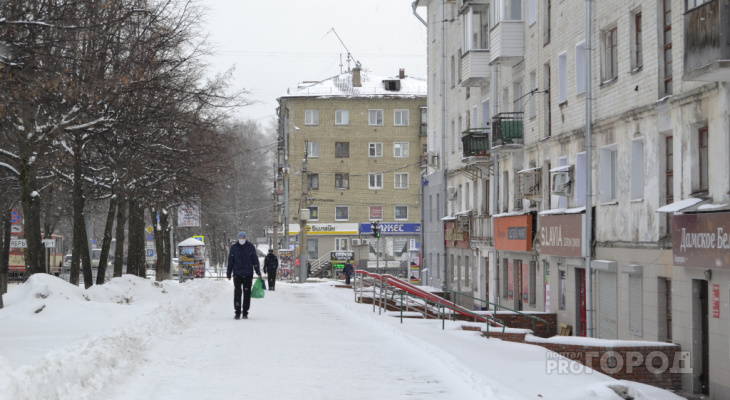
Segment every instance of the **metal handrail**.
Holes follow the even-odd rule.
[[[498,311],[500,311],[496,308],[501,308],[527,317],[532,319],[532,329],[535,333],[535,326],[536,320],[545,323],[547,326],[547,331],[548,335],[551,331],[549,321],[543,319],[530,314],[528,314],[515,310],[509,308],[495,303],[490,302],[486,300],[477,298],[463,293],[451,290],[446,290],[445,293],[452,293],[456,296],[457,295],[466,297],[475,300],[479,301],[495,307],[495,316]]]

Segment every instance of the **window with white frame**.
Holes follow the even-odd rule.
[[[383,143],[381,142],[372,142],[370,143],[369,144],[369,157],[382,157],[383,153]]]
[[[383,110],[381,109],[379,110],[369,110],[369,125],[372,126],[382,126],[383,124]]]
[[[537,96],[536,94],[538,89],[537,86],[537,80],[535,71],[529,74],[530,84],[530,89],[532,93],[529,97],[529,111],[528,109],[529,114],[529,118],[535,118],[536,116],[537,107],[536,104]]]
[[[396,205],[395,208],[395,216],[394,216],[396,220],[407,220],[408,218],[408,206],[406,205]]]
[[[307,156],[310,158],[318,158],[319,156],[319,142],[307,142]]]
[[[576,44],[575,51],[575,65],[576,87],[576,94],[580,94],[585,93],[586,89],[586,62],[585,41]]]
[[[643,63],[643,40],[642,36],[643,26],[643,16],[640,8],[632,12],[630,20],[630,26],[632,34],[630,38],[631,58],[631,66],[632,70],[636,70],[642,67]]]
[[[463,40],[464,50],[466,52],[479,49],[489,49],[489,5],[479,5],[475,4],[466,9],[462,15],[463,17],[462,23],[464,36]]]
[[[586,152],[581,152],[576,154],[576,161],[574,177],[575,189],[574,193],[575,199],[575,203],[576,207],[585,206],[586,202],[586,175],[587,171],[586,162]]]
[[[335,219],[339,221],[349,220],[349,206],[341,205],[340,206],[336,206],[335,211]]]
[[[708,3],[713,0],[687,0],[686,5],[687,11],[700,6],[706,3]]]
[[[397,126],[408,126],[409,124],[409,110],[407,109],[398,109],[394,110],[394,125]]]
[[[347,173],[336,173],[335,176],[335,188],[338,189],[349,189],[349,174]]]
[[[319,125],[319,110],[305,110],[305,125]]]
[[[336,110],[335,113],[335,124],[338,125],[349,125],[349,110]]]
[[[409,181],[409,174],[407,173],[395,173],[394,176],[394,188],[397,189],[408,189]]]
[[[383,187],[383,174],[381,173],[370,173],[369,176],[369,189],[382,189]]]
[[[319,188],[319,176],[320,175],[311,173],[307,175],[308,179],[308,188],[311,190],[318,190]]]
[[[522,82],[513,82],[513,99],[514,97],[513,106],[513,112],[523,112],[523,89]]]
[[[310,215],[309,221],[315,221],[319,220],[318,214],[319,208],[318,206],[310,206],[309,205]]]
[[[642,199],[644,196],[644,138],[636,139],[631,141],[631,181],[630,179],[631,187],[631,199],[634,200]]]
[[[537,19],[537,0],[529,0],[528,8],[528,12],[529,16],[528,17],[529,25],[531,25],[535,23]]]
[[[399,158],[408,157],[409,155],[409,143],[407,142],[395,142],[394,145],[394,157]]]
[[[617,28],[614,26],[605,30],[603,34],[603,48],[604,52],[603,75],[603,80],[608,81],[617,78],[618,74],[618,43]]]
[[[558,98],[560,104],[567,101],[567,52],[563,52],[558,55],[558,79],[559,83],[558,90]]]
[[[451,151],[453,154],[456,150],[456,133],[455,120],[452,119],[451,122]]]
[[[601,202],[611,202],[616,201],[618,196],[617,189],[617,170],[618,166],[617,161],[617,145],[614,144],[600,149],[600,194],[599,198]]]
[[[565,196],[559,196],[558,199],[558,208],[567,208],[568,206],[568,198]],[[563,156],[558,158],[558,166],[561,167],[567,167],[568,165],[568,158],[567,156]]]
[[[628,295],[629,307],[629,330],[632,335],[639,336],[643,336],[643,278],[642,274],[629,274],[629,291]]]

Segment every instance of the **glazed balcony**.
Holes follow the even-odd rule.
[[[730,33],[730,0],[713,0],[687,11],[684,15],[684,49],[683,80],[692,81],[719,82],[726,82],[730,81]]]

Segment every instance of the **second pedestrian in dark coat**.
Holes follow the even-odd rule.
[[[346,282],[344,282],[348,285],[350,284],[350,280],[352,276],[354,273],[354,268],[350,262],[349,261],[345,264],[344,271]]]
[[[275,285],[276,277],[278,266],[278,259],[274,253],[273,249],[269,249],[269,251],[264,260],[264,271],[268,277],[268,282],[269,288],[267,289],[271,291],[275,290]]]

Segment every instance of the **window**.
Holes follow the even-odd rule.
[[[537,96],[536,94],[538,89],[537,86],[537,80],[535,71],[529,74],[530,84],[530,89],[532,93],[530,94],[528,102],[529,102],[529,118],[536,118],[536,102]]]
[[[537,286],[536,279],[537,279],[536,268],[537,265],[535,261],[530,261],[529,264],[529,303],[532,307],[536,305],[536,290]]]
[[[558,78],[559,82],[558,89],[558,97],[559,103],[567,102],[567,53],[563,52],[558,55]]]
[[[513,104],[513,112],[523,112],[523,106],[522,102],[523,98],[523,91],[522,82],[514,82],[513,85],[513,95],[514,99]]]
[[[580,94],[585,93],[586,89],[586,62],[585,41],[581,42],[576,45],[575,54],[576,58],[575,62],[576,82],[576,94]]]
[[[369,125],[372,126],[382,126],[383,124],[383,110],[369,110]]]
[[[602,148],[600,151],[600,202],[609,202],[617,200],[617,193],[616,189],[617,181],[617,145],[612,145]]]
[[[708,181],[709,173],[708,164],[708,127],[705,126],[699,129],[698,134],[698,147],[699,179],[699,191],[707,191],[709,186]]]
[[[396,205],[395,208],[395,216],[394,216],[396,220],[407,220],[408,218],[408,206],[404,205]]]
[[[451,88],[453,88],[455,87],[456,79],[456,71],[455,60],[455,56],[452,55],[451,58],[451,66],[450,64],[451,70]]]
[[[470,262],[471,260],[469,256],[465,256],[464,259],[464,285],[469,286],[471,282],[470,283],[470,279],[471,271],[472,267]]]
[[[633,14],[632,23],[633,21],[632,27],[633,31],[631,39],[631,47],[632,55],[631,60],[632,70],[636,70],[642,67],[643,63],[642,21],[642,14],[640,9]]]
[[[713,0],[687,0],[687,11],[700,6]]]
[[[508,298],[509,286],[509,268],[508,264],[509,262],[507,258],[503,258],[502,272],[502,276],[500,277],[502,281],[502,297],[506,299]]]
[[[586,202],[586,175],[587,171],[586,164],[586,152],[581,152],[576,154],[576,160],[574,181],[575,185],[575,203],[576,207],[585,206]]]
[[[632,335],[643,336],[643,289],[642,284],[643,280],[641,274],[629,274],[629,300],[629,331]]]
[[[335,219],[339,221],[345,220],[349,220],[349,206],[336,206],[335,213]]]
[[[319,178],[318,174],[314,174],[310,173],[309,175],[308,173],[308,189],[313,190],[318,190],[319,188]]]
[[[566,271],[560,270],[559,273],[559,296],[560,294],[559,303],[559,310],[566,310]]]
[[[349,142],[336,142],[335,145],[335,157],[338,158],[349,158]]]
[[[666,204],[670,204],[674,202],[673,187],[673,136],[666,136],[665,143],[665,188]],[[666,228],[667,226],[666,234],[672,234],[671,215],[673,213],[666,213]]]
[[[369,209],[369,219],[372,220],[382,220],[383,218],[383,207],[382,205],[378,205],[376,206],[370,206]]]
[[[407,157],[409,156],[409,143],[407,142],[398,142],[394,143],[394,157],[398,158]]]
[[[535,23],[537,19],[537,0],[529,0],[528,8],[528,12],[529,16],[528,17],[529,25],[531,25]]]
[[[617,78],[618,73],[617,44],[618,37],[617,36],[617,28],[614,27],[605,31],[604,38],[604,49],[605,53],[604,58],[604,81],[608,81]]]
[[[305,110],[305,125],[319,125],[319,111],[317,110]]]
[[[348,251],[349,249],[349,238],[335,238],[335,251]]]
[[[308,207],[310,211],[310,221],[314,221],[319,220],[318,215],[319,207],[317,206],[311,206],[309,207]]]
[[[383,149],[383,143],[379,142],[372,142],[370,143],[369,144],[369,157],[382,157]]]
[[[335,188],[338,189],[349,189],[349,174],[345,173],[336,173],[335,176]]]
[[[307,142],[307,154],[309,158],[318,158],[319,156],[319,143],[317,142]]]
[[[663,28],[663,37],[660,38],[663,48],[663,67],[660,72],[663,77],[663,95],[666,96],[673,94],[672,79],[673,75],[672,68],[672,43],[671,4],[671,0],[662,0],[663,4],[662,21],[660,21]]]
[[[394,111],[394,125],[397,126],[408,126],[409,124],[409,110],[405,109],[398,109]]]
[[[336,110],[335,113],[335,125],[349,125],[349,110]]]
[[[452,119],[451,124],[451,152],[454,153],[456,149],[456,133],[455,120]]]
[[[631,142],[632,149],[631,180],[631,200],[643,199],[644,195],[644,154],[643,156],[644,148],[644,138],[640,139],[636,139]]]
[[[370,173],[369,176],[369,189],[382,189],[383,187],[383,174],[381,173]]]
[[[467,9],[463,16],[463,31],[464,35],[463,42],[465,52],[477,49],[489,49],[489,25],[488,6],[478,5],[475,4]]]
[[[407,173],[395,173],[394,178],[394,188],[397,189],[408,189],[409,183],[409,174]]]
[[[550,43],[551,39],[551,0],[545,0],[546,9],[545,14],[545,25],[543,34],[544,38],[543,44],[546,45]]]

